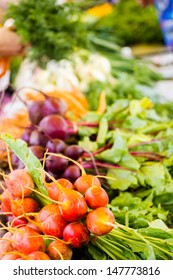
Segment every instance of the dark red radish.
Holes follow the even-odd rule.
[[[49,138],[41,131],[37,129],[36,129],[32,131],[30,135],[29,141],[28,145],[29,143],[29,146],[41,146],[45,147],[46,144]]]
[[[84,152],[83,148],[77,145],[73,144],[74,145],[70,145],[65,148],[64,152],[65,156],[66,156],[75,160],[79,159],[79,158],[83,153]]]
[[[26,127],[21,137],[22,141],[23,140],[27,143],[29,143],[30,136],[33,130],[34,130],[34,126],[30,125],[31,126]]]
[[[38,227],[40,223],[40,227],[43,233],[47,235],[51,235],[60,238],[62,238],[64,228],[65,228],[68,223],[67,222],[63,217],[60,212],[59,207],[57,204],[48,204],[43,207],[38,214],[37,219],[38,225]]]
[[[74,185],[75,189],[84,195],[87,189],[93,186],[100,186],[101,188],[101,183],[99,179],[95,176],[94,175],[90,175],[86,174],[88,175],[83,175],[78,178],[74,183]]]
[[[45,100],[41,109],[41,113],[42,117],[46,117],[46,116],[54,114],[58,114],[62,116],[66,116],[65,115],[67,112],[67,106],[65,102],[64,101],[64,100],[58,98],[52,97],[47,97]]]
[[[66,178],[67,179],[71,182],[74,183],[77,179],[78,178],[81,176],[81,172],[78,166],[75,165],[71,165],[67,167],[62,175],[62,177]]]
[[[13,215],[15,216],[19,216],[23,214],[28,213],[38,212],[39,210],[39,206],[38,202],[34,199],[30,197],[23,197],[25,198],[21,198],[15,199],[12,203],[11,210]]]
[[[45,117],[40,121],[39,126],[43,132],[47,135],[52,138],[58,138],[62,140],[65,140],[67,136],[68,129],[68,125],[65,119],[59,115],[55,115],[57,114],[53,115],[49,115]]]
[[[32,145],[34,146],[29,146],[29,148],[36,157],[41,160],[42,159],[43,159],[45,151],[44,147],[40,145]]]
[[[64,241],[68,242],[72,247],[78,248],[84,246],[86,246],[89,242],[90,237],[90,233],[87,228],[83,223],[79,222],[72,222],[74,223],[69,223],[65,228],[63,232],[63,237]]]
[[[39,251],[35,251],[31,253],[28,255],[28,260],[50,260],[50,258],[45,252]]]
[[[42,115],[41,111],[44,103],[44,101],[42,101],[38,100],[40,101],[35,101],[29,104],[28,109],[29,118],[32,124],[33,124],[37,125],[40,121],[42,119]]]
[[[13,249],[18,251],[24,254],[28,254],[27,255],[35,251],[45,251],[46,249],[44,241],[43,236],[36,231],[30,227],[26,226],[22,227],[19,227],[21,228],[15,230],[12,237],[12,245]]]
[[[93,186],[89,188],[88,188],[85,193],[85,199],[89,207],[90,208],[95,209],[99,207],[102,207],[107,206],[108,202],[109,204],[109,197],[107,193],[102,187],[98,186]]]
[[[89,231],[93,234],[97,236],[99,236],[104,235],[108,233],[114,228],[115,220],[114,213],[113,215],[112,211],[105,207],[100,207],[96,209],[95,209],[88,213],[87,217],[86,218],[86,225]]]
[[[14,170],[7,175],[4,180],[7,188],[11,194],[15,197],[22,197],[29,196],[32,192],[34,188],[34,182],[29,172],[25,169],[18,169]]]
[[[47,249],[47,253],[52,260],[71,260],[73,253],[72,249],[68,246],[70,245],[65,244],[64,240],[54,240],[48,245]]]
[[[24,163],[12,152],[11,155],[11,161],[13,169],[24,169],[25,167]]]
[[[67,159],[63,158],[60,158],[52,155],[48,155],[50,156],[47,156],[45,165],[48,172],[51,172],[55,174],[60,174],[67,168],[68,164],[69,163]]]
[[[47,144],[46,142],[46,147],[45,147],[48,152],[59,153],[65,152],[64,151],[64,150],[66,146],[65,142],[63,140],[59,139],[55,139],[57,138],[48,140]]]

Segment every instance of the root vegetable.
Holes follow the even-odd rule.
[[[62,238],[63,234],[63,231],[67,224],[67,222],[63,217],[60,212],[59,207],[57,204],[49,204],[45,206],[44,206],[38,214],[37,219],[38,225],[44,234],[49,235],[56,236],[54,237]]]
[[[107,192],[101,187],[97,186],[93,186],[86,190],[85,195],[85,199],[87,203],[90,208],[95,209],[99,207],[102,207],[107,206],[108,202],[109,204],[109,198]]]
[[[17,198],[18,197],[29,196],[34,188],[34,182],[31,176],[27,170],[25,169],[16,169],[8,174],[5,178],[5,183],[7,188],[12,195]]]
[[[90,233],[87,228],[83,223],[79,222],[75,222],[68,224],[65,228],[63,232],[63,239],[74,247],[78,248],[82,246],[86,246],[89,243]]]
[[[33,260],[50,260],[50,257],[45,253],[41,251],[36,251],[34,252],[33,252],[28,255],[28,259]]]
[[[55,240],[51,242],[47,248],[47,253],[51,259],[56,260],[71,260],[73,253],[72,249],[62,240]]]
[[[114,228],[115,220],[114,213],[113,215],[112,211],[105,207],[100,207],[96,209],[95,209],[88,213],[87,217],[86,218],[86,225],[89,231],[95,235],[98,236],[104,235],[108,233]]]
[[[25,226],[18,229],[13,233],[12,240],[12,245],[13,249],[18,251],[24,254],[29,254],[35,251],[45,251],[46,248],[45,245],[44,241],[43,236],[36,231],[30,227],[26,226]]]
[[[58,138],[62,140],[65,140],[67,136],[67,133],[68,127],[67,123],[65,119],[59,115],[53,114],[54,115],[49,115],[45,117],[40,121],[39,126],[43,132],[47,135],[52,138]]]
[[[82,175],[84,176],[80,176],[74,183],[74,185],[75,189],[84,195],[87,189],[93,186],[100,186],[101,188],[101,183],[99,179],[96,177],[92,175]]]
[[[12,202],[11,210],[13,215],[17,217],[18,216],[23,215],[21,214],[28,213],[37,212],[39,210],[39,206],[38,202],[34,199],[30,197],[27,197],[23,198],[15,199],[14,202]]]

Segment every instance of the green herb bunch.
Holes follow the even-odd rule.
[[[15,26],[16,30],[23,42],[31,46],[29,53],[32,60],[37,62],[41,65],[52,59],[58,60],[67,58],[70,54],[79,48],[87,47],[89,34],[87,30],[87,24],[82,22],[81,17],[82,14],[79,6],[72,3],[65,3],[61,5],[57,5],[55,0],[20,0],[18,5],[10,4],[6,14],[6,18],[13,18],[15,21]]]

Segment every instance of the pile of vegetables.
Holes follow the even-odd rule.
[[[68,105],[77,106],[70,99],[70,95],[73,96],[75,87],[84,93],[89,102],[90,111],[98,109],[98,102],[101,92],[105,90],[107,103],[110,104],[117,98],[125,97],[129,99],[138,98],[148,94],[154,101],[158,100],[156,94],[152,94],[151,89],[154,83],[164,78],[161,75],[151,69],[147,63],[139,59],[123,57],[121,50],[121,44],[117,43],[116,31],[119,29],[116,26],[117,22],[110,20],[111,16],[116,21],[116,11],[127,5],[134,6],[123,1],[113,6],[109,4],[101,4],[105,1],[98,1],[98,5],[97,10],[106,12],[106,6],[110,13],[101,17],[93,13],[94,1],[78,1],[74,3],[64,3],[58,6],[55,0],[45,1],[36,1],[21,0],[18,5],[10,4],[5,18],[14,18],[16,31],[27,46],[23,59],[30,59],[35,65],[28,65],[28,70],[22,66],[19,71],[18,58],[16,64],[14,59],[11,65],[12,81],[15,88],[19,89],[24,86],[33,87],[43,91],[50,92],[58,89],[61,95],[60,98],[65,97]],[[23,70],[31,78],[27,82],[23,76]],[[143,11],[142,7],[136,5],[136,9]],[[83,112],[87,112],[84,104]],[[78,105],[75,112],[80,110]],[[136,14],[139,14],[137,10]]]
[[[8,231],[1,237],[1,259],[135,259],[139,260],[152,259],[172,259],[173,240],[172,221],[172,194],[173,184],[171,172],[172,165],[171,146],[172,121],[166,117],[157,115],[154,109],[154,105],[149,99],[135,100],[130,101],[126,99],[118,100],[113,104],[107,107],[104,114],[91,111],[82,119],[77,122],[70,122],[65,116],[65,107],[62,101],[49,97],[42,102],[33,102],[29,110],[31,124],[25,130],[22,139],[15,139],[5,133],[1,133],[1,140],[8,145],[7,151],[9,168],[5,173],[1,174],[3,178],[1,185],[3,192],[1,196],[1,210],[7,220],[6,224],[1,222],[1,229]],[[58,127],[53,125],[54,118],[58,119]]]
[[[43,1],[38,0],[36,4],[34,0],[20,0],[18,5],[10,4],[5,18],[13,18],[15,21],[15,27],[17,32],[23,41],[31,45],[30,54],[33,60],[43,64],[52,59],[58,60],[68,58],[70,54],[79,49],[87,49],[91,51],[104,51],[108,48],[112,48],[116,53],[120,50],[119,46],[130,45],[133,43],[150,42],[154,39],[154,42],[162,42],[162,37],[155,9],[151,7],[144,9],[133,0],[122,0],[114,6],[107,4],[100,5],[98,0],[98,7],[95,12],[91,8],[95,5],[95,1],[87,1],[67,2],[59,5],[56,0]],[[105,12],[107,6],[109,11],[107,16]],[[98,12],[103,10],[103,14]]]
[[[1,159],[0,181],[1,195],[1,226],[0,259],[49,260],[92,259],[107,260],[111,259],[127,260],[166,260],[173,259],[173,194],[173,161],[172,150],[173,122],[168,107],[160,104],[156,96],[151,95],[152,85],[162,77],[138,59],[123,57],[115,35],[106,30],[111,17],[123,6],[127,7],[132,1],[123,1],[112,9],[110,14],[101,19],[91,13],[93,1],[81,1],[77,4],[67,3],[55,6],[55,0],[45,1],[21,0],[18,6],[10,5],[7,15],[14,18],[17,31],[25,43],[31,42],[27,54],[37,65],[47,67],[51,62],[56,74],[58,62],[64,66],[66,60],[73,70],[80,85],[87,81],[83,96],[72,84],[73,92],[56,90],[48,94],[33,84],[29,89],[30,102],[26,103],[28,122],[22,129],[21,137],[13,137],[6,133],[0,133],[0,139],[6,148]],[[82,64],[87,69],[91,68],[92,58],[97,56],[98,59],[105,58],[108,67],[107,79],[99,80],[100,74],[96,68],[96,76],[88,74],[91,80],[86,79],[86,72],[82,72]],[[24,104],[19,93],[20,89],[15,93]]]

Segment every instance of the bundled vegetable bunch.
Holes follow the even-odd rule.
[[[1,210],[8,218],[7,226],[2,225],[8,232],[2,237],[0,254],[2,259],[72,259],[73,248],[79,248],[87,245],[94,236],[99,236],[104,235],[111,231],[115,225],[115,217],[111,210],[107,207],[109,200],[108,195],[102,186],[100,180],[96,177],[85,173],[85,169],[82,169],[82,175],[72,184],[69,180],[62,178],[57,180],[45,171],[44,171],[40,162],[34,155],[23,140],[15,140],[8,135],[2,134],[1,137],[23,161],[27,165],[22,169],[11,170],[8,175],[4,175],[4,181],[5,187],[1,184],[4,191],[1,197]],[[46,174],[50,178],[51,182],[47,183],[45,179]]]

